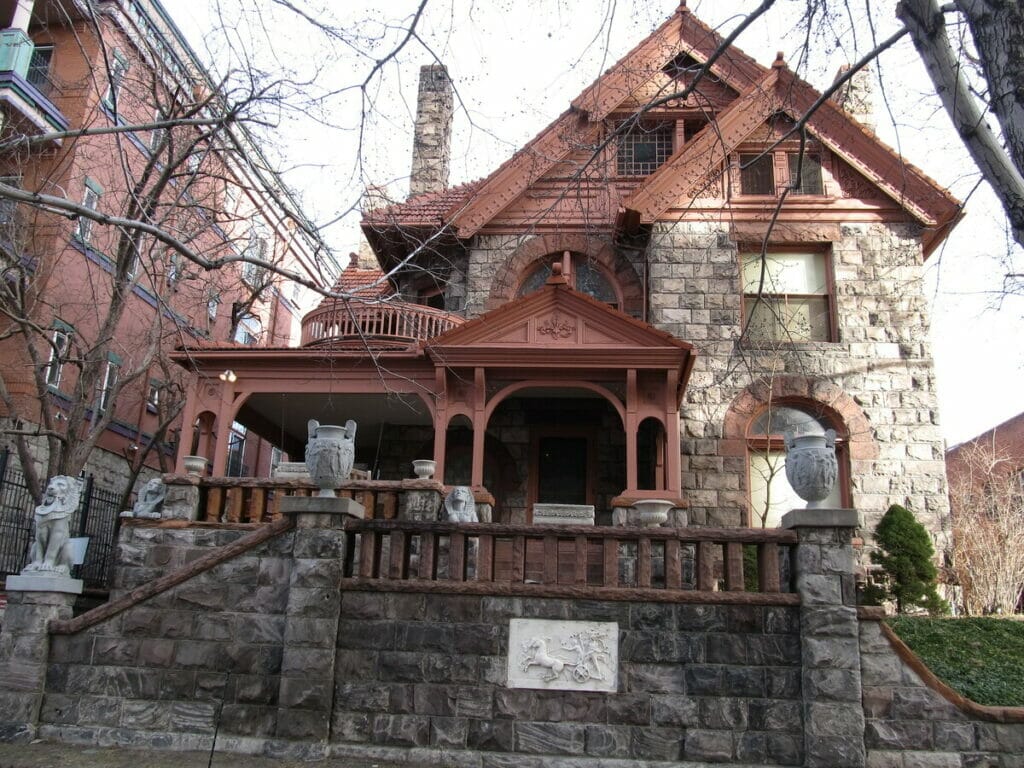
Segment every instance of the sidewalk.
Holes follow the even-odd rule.
[[[25,745],[0,744],[0,768],[206,768],[210,766],[214,768],[399,768],[396,763],[355,761],[348,758],[335,758],[312,762],[222,753],[214,753],[211,764],[209,752],[183,752],[113,748],[82,747],[60,744],[39,742]],[[416,768],[410,764],[403,764],[401,768]]]

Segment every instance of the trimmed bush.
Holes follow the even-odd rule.
[[[871,561],[882,567],[887,577],[885,585],[869,585],[864,594],[865,602],[878,604],[886,600],[893,600],[900,614],[911,608],[922,608],[933,614],[943,614],[948,612],[948,605],[936,593],[937,570],[934,563],[934,550],[929,536],[926,530],[904,506],[893,504],[875,527],[875,538],[878,549],[871,553]]]

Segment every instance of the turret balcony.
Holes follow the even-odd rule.
[[[302,322],[301,345],[307,347],[368,345],[373,346],[404,346],[435,337],[465,322],[464,318],[448,312],[429,307],[399,302],[385,302],[333,301],[322,305],[305,316]]]

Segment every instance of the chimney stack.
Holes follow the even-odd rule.
[[[836,91],[832,98],[835,103],[847,112],[869,130],[874,133],[876,126],[876,119],[873,100],[874,83],[873,76],[870,66],[864,66]],[[850,65],[842,65],[837,73],[835,80],[837,80],[849,71]]]
[[[452,85],[445,67],[439,64],[421,66],[410,183],[410,197],[427,192],[441,191],[447,187],[449,171],[451,132],[454,99]]]

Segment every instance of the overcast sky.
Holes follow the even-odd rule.
[[[358,247],[358,199],[367,184],[383,186],[397,199],[405,196],[410,158],[418,67],[436,59],[445,62],[455,83],[459,104],[455,122],[451,184],[456,184],[486,175],[566,108],[573,97],[677,8],[677,0],[430,0],[417,25],[418,36],[363,89],[358,87],[403,34],[419,0],[294,2],[314,19],[337,26],[333,38],[273,0],[224,0],[221,20],[208,15],[212,6],[192,0],[165,0],[165,6],[201,56],[232,65],[250,58],[266,73],[286,75],[301,84],[271,131],[281,143],[271,152],[318,222],[335,222],[324,234],[343,254]],[[967,199],[967,215],[944,247],[929,260],[926,287],[931,303],[943,431],[950,445],[971,437],[1024,410],[1021,376],[1024,365],[1024,301],[1012,297],[999,304],[997,293],[1009,258],[1024,272],[1024,257],[1008,243],[1000,207],[978,177],[930,90],[924,73],[909,42],[886,54],[879,69],[884,82],[875,93],[879,135],[961,199]],[[805,31],[794,28],[794,11],[805,6],[803,0],[782,0],[765,23],[753,26],[737,44],[765,65],[782,49],[789,64],[819,88],[829,84],[839,65],[852,60],[895,27],[891,2],[882,2],[873,29],[864,17],[816,22],[809,37],[811,56],[803,58]],[[707,23],[728,31],[758,3],[732,0],[691,0],[690,7]],[[319,96],[316,105],[300,99],[299,94]]]

